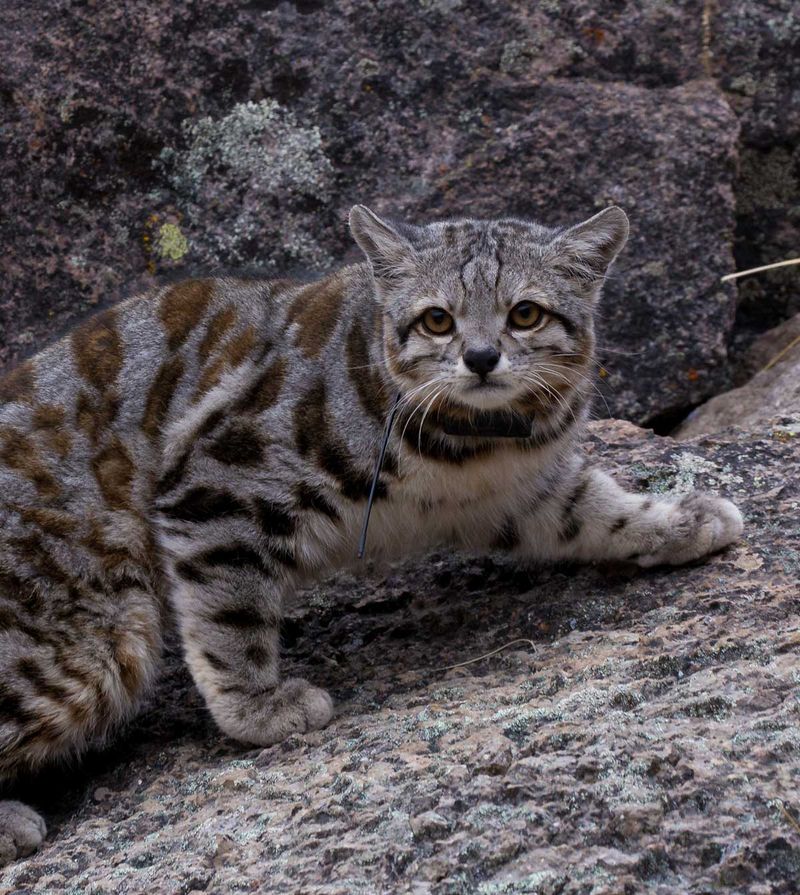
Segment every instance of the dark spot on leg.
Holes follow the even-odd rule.
[[[188,560],[181,560],[176,563],[175,568],[176,574],[183,579],[197,584],[204,585],[208,583],[208,576],[196,563]]]
[[[208,651],[204,651],[203,656],[210,666],[216,670],[216,671],[225,672],[229,671],[229,665],[219,657]]]
[[[265,620],[261,614],[253,607],[249,606],[236,606],[224,608],[218,611],[211,617],[211,621],[217,624],[244,629],[260,628],[264,626]]]
[[[246,544],[236,543],[207,550],[197,556],[196,560],[209,566],[226,567],[241,569],[252,569],[267,577],[271,576],[271,571],[266,565],[258,552]]]
[[[247,647],[245,654],[247,661],[248,661],[260,667],[264,666],[271,659],[271,651],[260,645],[255,644]]]
[[[248,516],[248,509],[233,493],[203,486],[199,486],[192,489],[177,503],[161,508],[161,513],[169,518],[194,522],[207,522],[221,517],[242,516]]]

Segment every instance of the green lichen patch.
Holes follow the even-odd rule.
[[[181,231],[180,227],[175,224],[169,223],[164,223],[159,229],[157,238],[155,244],[155,250],[162,259],[173,261],[180,261],[189,249],[189,243],[187,239]]]

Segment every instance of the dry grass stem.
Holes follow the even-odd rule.
[[[763,370],[767,370],[774,366],[777,362],[793,348],[799,344],[800,344],[800,335],[793,339],[782,349],[764,366]]]
[[[490,657],[514,645],[523,643],[527,644],[535,651],[536,647],[535,643],[531,640],[523,638],[519,638],[511,641],[489,652],[474,658],[458,663],[451,665],[433,669],[431,671],[436,672],[445,671],[469,665]]]
[[[745,270],[726,275],[721,278],[721,282],[727,282],[744,276],[782,267],[787,266],[800,264],[800,258],[794,258],[783,261]]]

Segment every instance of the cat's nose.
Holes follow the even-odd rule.
[[[496,367],[500,359],[500,354],[494,347],[490,346],[479,348],[470,348],[465,351],[463,357],[464,362],[468,369],[484,378]]]

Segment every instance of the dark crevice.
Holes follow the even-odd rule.
[[[675,408],[669,408],[649,418],[643,423],[641,427],[651,429],[656,435],[663,436],[670,436],[681,423],[699,406],[704,402],[695,403]]]

